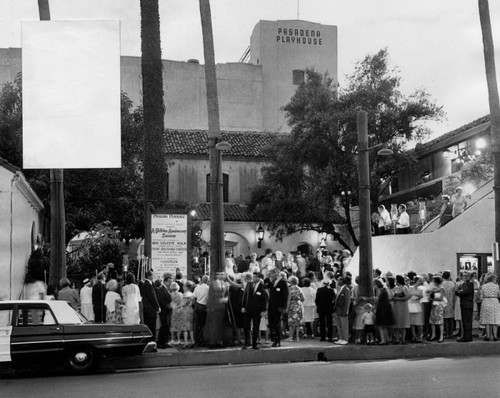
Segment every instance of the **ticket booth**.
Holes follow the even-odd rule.
[[[489,272],[493,272],[493,258],[491,253],[457,253],[457,275],[462,271],[468,271],[477,273],[478,279],[483,274]]]

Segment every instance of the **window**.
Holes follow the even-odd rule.
[[[17,326],[24,326],[47,325],[52,325],[56,324],[55,320],[50,310],[45,308],[39,307],[29,307],[23,306],[18,308],[18,319]]]
[[[225,203],[229,202],[228,197],[228,186],[229,178],[228,174],[223,174],[223,202]],[[209,202],[211,201],[210,194],[210,174],[207,174],[206,179],[206,201]]]
[[[292,71],[293,75],[293,84],[296,85],[301,85],[305,80],[305,72],[302,70],[294,70]]]

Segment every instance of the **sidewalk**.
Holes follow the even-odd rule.
[[[372,360],[446,357],[456,357],[500,355],[500,342],[486,342],[479,339],[469,343],[459,343],[452,339],[447,339],[444,343],[430,342],[419,344],[376,346],[371,346],[350,344],[342,346],[326,342],[321,342],[317,339],[305,339],[298,342],[289,342],[283,341],[281,347],[271,349],[270,344],[261,345],[259,350],[248,349],[244,350],[238,347],[215,349],[193,349],[171,348],[160,350],[155,353],[146,353],[137,357],[122,358],[118,360],[105,360],[101,365],[101,369],[126,369],[168,367],[216,365],[270,363],[304,362],[317,360],[317,354],[322,351],[329,361]]]

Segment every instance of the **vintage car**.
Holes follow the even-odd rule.
[[[49,300],[20,300],[18,301],[0,301],[0,365],[4,367],[17,368],[61,364],[67,366],[73,373],[86,373],[95,369],[102,358],[139,355],[144,351],[152,335],[148,327],[144,325],[102,324],[89,323],[80,313],[76,311],[65,301]]]

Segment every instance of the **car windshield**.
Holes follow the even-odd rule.
[[[83,316],[76,311],[65,301],[61,301],[51,300],[49,304],[59,324],[82,324],[88,322]]]

